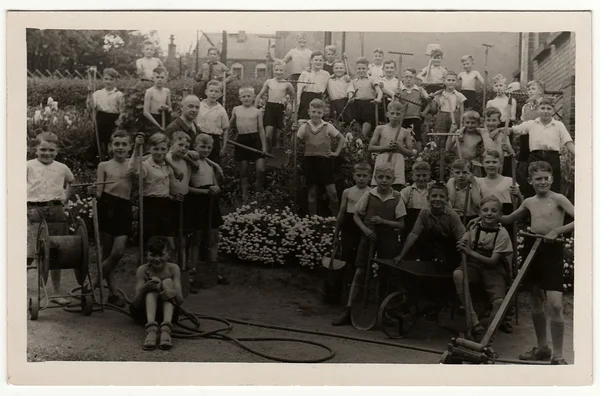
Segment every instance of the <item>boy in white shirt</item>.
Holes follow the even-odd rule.
[[[43,132],[36,136],[35,145],[37,158],[27,161],[27,218],[28,222],[27,233],[27,266],[34,266],[39,225],[46,220],[50,236],[63,235],[68,235],[68,224],[63,205],[67,203],[71,194],[71,184],[74,180],[73,174],[67,166],[54,160],[58,152],[58,138],[53,132]],[[51,270],[50,274],[54,295],[58,296],[62,295],[60,287],[61,275],[61,270]],[[50,301],[62,305],[66,305],[70,302],[64,297],[55,297]]]
[[[368,67],[368,76],[376,79],[380,79],[384,77],[384,51],[380,48],[376,48],[373,52],[373,61]]]
[[[118,72],[112,68],[106,68],[103,72],[103,76],[104,88],[94,92],[91,99],[88,104],[92,111],[96,111],[96,120],[101,148],[100,158],[105,158],[108,154],[108,147],[112,133],[116,130],[116,121],[118,120],[123,101],[123,93],[116,88],[116,82],[118,78]]]
[[[293,82],[295,89],[295,81],[298,81],[301,73],[310,68],[310,62],[312,51],[307,48],[308,38],[306,33],[300,32],[297,36],[297,47],[290,49],[283,59],[284,64],[291,62],[291,75],[287,78]],[[268,59],[274,61],[269,52]]]
[[[230,126],[228,116],[225,109],[217,100],[221,95],[222,91],[222,85],[219,81],[213,80],[207,83],[206,93],[207,98],[201,101],[200,107],[196,121],[198,127],[202,133],[210,135],[213,139],[211,146],[212,150],[208,157],[208,159],[213,161],[219,165],[220,159],[224,152],[222,148],[226,147],[227,135]]]

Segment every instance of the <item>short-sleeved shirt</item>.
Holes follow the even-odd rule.
[[[455,90],[451,92],[444,90],[434,98],[439,107],[439,111],[444,112],[453,112],[457,110],[460,104],[466,101],[466,97],[461,93]]]
[[[512,114],[512,109],[517,109],[516,108],[517,103],[515,99],[511,99],[511,111],[509,114],[509,110],[508,106],[509,102],[508,100],[508,96],[501,97],[497,97],[487,102],[486,108],[494,107],[498,109],[501,113],[501,122],[504,123],[508,118],[510,121]],[[516,106],[514,108],[512,106]]]
[[[431,66],[431,68],[428,66],[421,70],[425,82],[429,84],[444,84],[445,77],[448,72],[445,67],[437,67]],[[427,79],[427,72],[428,68],[429,70],[429,76]]]
[[[200,73],[200,81],[208,81],[212,80],[223,81],[224,77],[231,75],[226,65],[222,63],[217,61],[218,62],[212,63],[212,71],[211,68],[211,62],[207,62],[202,65],[202,69]]]
[[[368,73],[367,71],[368,76],[373,78],[376,79],[380,79],[384,78],[384,75],[383,64],[379,65],[371,64],[368,67]]]
[[[141,77],[147,79],[153,79],[153,70],[162,65],[161,59],[155,57],[149,58],[144,57],[144,58],[137,59],[136,64],[137,69],[142,71]]]
[[[376,92],[375,87],[379,85],[379,79],[375,79],[371,77],[365,77],[361,78],[356,78],[352,80],[355,90],[355,99],[362,100],[372,100],[376,98]]]
[[[391,190],[390,194],[384,198],[379,193],[377,187],[371,189],[361,197],[356,206],[356,213],[362,216],[366,214],[369,195],[373,195],[383,202],[397,198],[399,196],[399,192],[395,190]],[[406,216],[406,208],[402,199],[399,199],[394,211],[395,216],[394,220],[399,219]]]
[[[488,179],[484,177],[484,178],[477,177],[475,178],[481,192],[482,198],[492,195],[495,195],[499,199],[501,203],[511,203],[510,188],[512,185],[513,181],[511,177],[506,177],[498,174],[497,178],[501,179],[496,186],[491,186]],[[518,187],[517,182],[514,186]]]
[[[416,184],[411,184],[413,185],[408,186],[401,190],[400,194],[403,201],[408,209],[424,209],[430,206],[427,199],[428,195],[428,188],[421,190],[417,188]]]
[[[449,189],[452,188],[454,189],[454,194],[452,194],[449,200],[449,204],[452,209],[460,216],[464,214],[464,211],[468,186],[461,188],[456,185],[456,180],[452,179],[452,183],[448,182],[447,184]],[[470,199],[469,209],[466,216],[474,216],[478,214],[478,207]]]
[[[290,61],[291,67],[291,74],[298,74],[304,71],[309,69],[310,65],[310,56],[312,55],[312,51],[308,48],[302,49],[297,48],[293,48],[288,51],[285,57],[288,57],[292,60]]]
[[[395,94],[396,89],[400,88],[400,89],[404,88],[402,83],[399,79],[395,77],[391,79],[387,79],[386,77],[382,77],[380,80],[379,84],[382,89],[386,95],[390,96],[394,96]]]
[[[221,104],[217,103],[213,106],[209,106],[206,99],[201,102],[198,115],[196,119],[196,123],[200,130],[201,131],[208,134],[219,135],[223,135],[223,130],[229,128],[229,120],[226,111]]]
[[[324,70],[319,70],[318,72],[312,71],[303,71],[298,79],[303,82],[310,82],[314,84],[304,84],[298,83],[299,87],[301,84],[303,87],[303,92],[307,92],[324,93],[327,88],[329,79],[330,79],[330,74]]]
[[[321,120],[321,124],[314,126],[310,121],[302,125],[297,132],[297,137],[305,141],[305,156],[313,156],[326,157],[326,153],[331,147],[331,138],[334,138],[340,135],[340,132],[331,124]]]
[[[346,213],[356,213],[356,207],[362,196],[369,192],[369,188],[359,189],[356,185],[346,190],[348,191],[347,196],[347,202]]]
[[[354,91],[354,86],[352,82],[353,81],[347,82],[345,78],[347,76],[342,76],[342,78],[333,78],[333,77],[328,80],[327,89],[328,95],[331,100],[336,100],[346,98],[348,98],[349,94]]]
[[[33,159],[26,162],[27,170],[27,202],[45,202],[59,200],[64,200],[66,197],[66,192],[64,187],[65,183],[72,183],[74,179],[73,173],[65,164],[55,161],[47,165],[42,163],[37,159]]]
[[[466,90],[475,91],[476,86],[476,82],[478,79],[483,80],[479,72],[472,69],[470,72],[463,71],[458,74],[458,77],[461,81],[461,89]]]
[[[113,90],[109,91],[105,89],[98,90],[93,93],[93,101],[95,109],[103,112],[115,114],[119,114],[123,98],[123,93],[114,88]]]
[[[159,165],[155,163],[150,155],[147,159],[142,162],[142,175],[144,180],[143,191],[143,196],[148,197],[161,197],[165,198],[169,197],[170,185],[170,178],[172,171],[166,163]],[[133,159],[129,162],[129,168],[134,174],[138,174],[139,170],[136,162],[134,162]]]
[[[497,231],[486,231],[483,229],[479,229],[479,240],[477,241],[476,242],[477,228],[475,227],[463,235],[462,240],[467,241],[471,240],[471,246],[474,250],[479,249],[487,250],[493,254],[500,254],[504,256],[512,255],[513,251],[510,235],[505,228],[501,226]],[[474,259],[468,261],[477,263]],[[474,245],[477,242],[477,246]]]
[[[195,122],[193,120],[191,126],[188,126],[186,122],[180,117],[179,117],[168,125],[165,129],[165,133],[170,139],[174,132],[180,131],[184,132],[190,136],[192,146],[194,144],[196,136],[198,135],[198,128]]]
[[[527,121],[517,126],[513,126],[513,130],[518,134],[527,133],[529,134],[529,141],[530,151],[538,150],[559,151],[566,144],[573,141],[564,124],[560,121],[553,119],[548,125],[543,125],[539,117],[532,121]]]
[[[413,234],[419,235],[426,230],[445,238],[453,238],[454,240],[458,240],[465,234],[465,228],[458,214],[449,207],[445,207],[443,211],[439,216],[435,216],[429,208],[422,209],[418,216],[412,231]]]

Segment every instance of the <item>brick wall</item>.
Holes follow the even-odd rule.
[[[533,67],[533,79],[540,80],[544,83],[548,91],[563,91],[562,108],[560,114],[565,125],[574,137],[575,131],[575,63],[576,57],[574,32],[560,35],[551,45],[546,45],[540,41],[538,47],[531,55],[534,59],[530,62]],[[545,39],[552,38],[553,33],[544,34]],[[542,52],[538,53],[543,47],[547,48]]]

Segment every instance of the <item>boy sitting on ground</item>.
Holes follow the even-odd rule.
[[[374,257],[369,257],[371,243],[376,245],[374,251],[379,259],[392,259],[397,252],[398,248],[398,233],[404,226],[404,217],[406,213],[406,209],[398,191],[392,190],[392,184],[395,177],[393,165],[384,162],[375,168],[375,178],[377,182],[377,186],[361,197],[357,204],[354,220],[363,233],[358,249],[356,263],[356,268],[347,304],[341,316],[332,322],[332,326],[341,326],[350,323],[351,306],[357,295],[358,289],[364,281],[369,260]]]
[[[481,220],[474,228],[469,230],[457,244],[457,249],[465,253],[467,257],[467,267],[469,283],[481,282],[490,299],[492,310],[490,322],[497,313],[506,295],[506,269],[509,264],[509,258],[513,251],[510,236],[505,228],[499,226],[499,221],[502,216],[502,205],[496,196],[489,196],[481,200],[481,208],[479,212]],[[454,282],[460,302],[466,307],[464,288],[464,276],[463,269],[459,267],[453,273]],[[473,336],[480,337],[485,331],[485,327],[481,324],[471,302],[469,302],[470,312],[465,313],[471,316],[472,329]],[[499,327],[506,332],[512,332],[512,326],[506,321]]]
[[[155,350],[159,337],[158,332],[160,323],[160,349],[170,349],[172,345],[171,335],[172,323],[177,323],[179,312],[179,306],[184,302],[181,285],[180,270],[176,264],[168,262],[169,256],[169,242],[166,238],[157,236],[150,238],[147,244],[147,263],[140,266],[136,272],[136,287],[135,296],[130,306],[130,314],[137,323],[145,325],[146,335],[143,345],[143,350]]]

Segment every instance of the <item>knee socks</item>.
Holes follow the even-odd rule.
[[[532,319],[534,326],[535,331],[538,344],[538,348],[547,347],[548,344],[547,340],[546,321],[546,316],[544,312],[539,313],[532,313]]]
[[[553,350],[553,358],[562,358],[563,349],[564,329],[564,322],[559,322],[552,320],[550,322],[550,330],[552,338]]]

